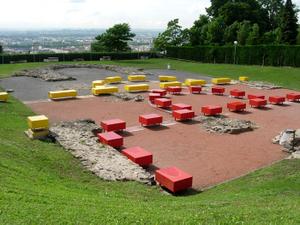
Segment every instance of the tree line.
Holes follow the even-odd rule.
[[[183,29],[179,24],[179,20],[175,19],[169,22],[166,30],[158,35],[154,42],[154,47],[158,50],[164,50],[169,46],[188,46],[211,45],[216,45],[220,46],[237,44],[241,45],[278,44],[286,44],[291,45],[300,44],[300,37],[297,16],[298,10],[291,0],[286,0],[285,4],[282,0],[211,0],[211,6],[206,9],[207,14],[200,15],[199,19],[195,21],[192,27],[188,29]]]

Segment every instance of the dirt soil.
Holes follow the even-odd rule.
[[[192,95],[186,94],[171,97],[173,102],[191,104],[199,116],[201,106],[209,104],[220,104],[224,110],[223,115],[229,118],[249,120],[258,125],[258,129],[236,135],[211,133],[205,131],[197,121],[182,123],[173,121],[169,113],[152,107],[146,101],[142,102],[127,101],[114,103],[105,101],[105,97],[96,97],[74,100],[54,102],[40,102],[28,104],[37,114],[45,114],[54,122],[87,118],[91,118],[99,124],[104,119],[119,118],[125,120],[131,134],[125,137],[125,147],[140,146],[154,153],[154,166],[159,168],[169,166],[176,166],[194,175],[194,188],[201,189],[241,176],[259,168],[269,165],[288,156],[288,154],[283,152],[280,146],[272,144],[272,139],[279,133],[287,128],[296,129],[300,127],[300,121],[298,117],[300,110],[300,103],[288,103],[282,106],[276,106],[268,105],[266,109],[254,109],[247,105],[247,111],[240,113],[233,113],[225,109],[227,102],[236,101],[228,96],[229,90],[236,88],[245,90],[247,94],[263,94],[267,97],[271,95],[284,95],[291,91],[286,89],[266,90],[257,90],[244,85],[226,85],[226,96],[216,96],[209,94]],[[141,128],[138,123],[138,115],[152,112],[164,115],[164,121],[168,121],[166,126],[147,128]]]

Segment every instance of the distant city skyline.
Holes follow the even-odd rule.
[[[117,23],[129,23],[133,29],[164,29],[169,21],[179,17],[180,23],[183,27],[190,27],[200,14],[206,13],[205,8],[210,6],[210,0],[150,0],[112,0],[108,1],[94,0],[28,0],[24,1],[20,0],[0,0],[1,5],[0,22],[0,29],[8,30],[26,30],[49,29],[105,29]]]

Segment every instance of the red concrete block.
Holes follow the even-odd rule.
[[[253,98],[255,99],[250,99],[249,102],[250,106],[253,107],[257,108],[261,107],[265,107],[267,104],[267,100],[259,98]]]
[[[139,122],[140,122],[142,126],[147,126],[158,125],[162,123],[163,119],[164,118],[160,115],[156,114],[148,114],[146,115],[140,115],[139,118]]]
[[[245,91],[243,91],[236,89],[234,89],[230,91],[230,95],[233,97],[238,98],[243,98],[245,95]]]
[[[191,110],[187,109],[179,109],[181,110],[176,110],[172,113],[175,120],[179,120],[180,121],[193,119],[195,116],[195,112]]]
[[[110,120],[106,120],[101,122],[101,126],[106,132],[115,131],[120,131],[126,129],[126,122],[122,120],[118,119],[112,119]]]
[[[192,110],[192,106],[190,105],[185,104],[181,103],[175,103],[177,104],[172,104],[172,110],[175,111],[173,110],[187,109]]]
[[[288,93],[286,97],[288,101],[300,101],[300,93]]]
[[[145,167],[151,165],[153,161],[153,154],[147,151],[140,147],[134,147],[130,148],[127,149],[123,150],[122,149],[122,153],[129,159],[135,163],[141,166]]]
[[[108,145],[115,148],[119,148],[123,146],[123,137],[114,132],[108,132],[106,133],[99,133],[98,135],[99,141],[103,144]]]
[[[202,90],[202,87],[200,86],[190,86],[189,89],[190,93],[195,94],[200,94]]]
[[[155,174],[155,178],[158,183],[162,186],[166,188],[170,191],[174,193],[185,190],[192,187],[193,177],[189,174],[175,167],[167,167],[169,168],[165,168],[157,170],[156,170]]]
[[[212,94],[219,95],[223,95],[225,91],[225,88],[221,87],[212,87],[211,92],[212,90]]]
[[[272,104],[283,104],[285,101],[285,97],[279,96],[270,96],[269,98],[269,102]]]
[[[222,108],[221,106],[207,105],[208,106],[204,106],[201,108],[201,112],[205,115],[214,115],[221,114],[222,112]]]
[[[178,86],[169,86],[171,87],[167,87],[167,92],[171,94],[180,94],[182,90],[182,87]]]
[[[230,111],[242,111],[246,109],[246,103],[242,102],[229,102],[231,103],[227,103],[227,107],[229,110]]]
[[[156,98],[154,101],[155,105],[158,107],[167,108],[171,106],[172,102],[170,99],[164,98]]]
[[[249,101],[251,99],[261,98],[259,99],[265,99],[265,96],[261,95],[257,95],[249,94],[248,97]]]
[[[167,93],[167,91],[162,89],[153,89],[152,88],[151,93],[156,93],[160,94],[161,97],[165,96]]]
[[[162,96],[158,93],[149,93],[149,100],[152,104],[156,98],[160,98]]]

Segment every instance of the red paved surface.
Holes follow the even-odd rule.
[[[250,120],[258,124],[260,128],[252,132],[243,133],[238,135],[222,134],[224,135],[208,133],[201,128],[200,124],[192,123],[180,123],[164,128],[151,128],[131,133],[134,135],[125,137],[126,148],[134,146],[139,146],[153,153],[154,160],[153,164],[157,167],[162,167],[175,166],[193,175],[194,179],[193,188],[203,188],[240,176],[253,170],[270,164],[286,157],[287,155],[281,151],[280,147],[271,143],[271,139],[284,129],[289,128],[300,128],[300,122],[298,118],[300,110],[300,103],[290,103],[286,106],[268,105],[267,109],[253,109],[249,107],[248,100],[240,100],[247,103],[247,108],[245,113],[237,113],[229,112],[226,108],[226,104],[233,100],[227,96],[220,96],[200,94],[201,95],[186,95],[172,96],[173,103],[183,103],[192,105],[195,112],[199,114],[201,106],[211,104],[221,105],[225,111],[222,113],[231,118],[237,118]],[[34,103],[29,105],[37,114],[44,114],[49,117],[51,122],[84,118],[93,118],[98,124],[103,120],[114,118],[119,118],[125,120],[129,126],[138,126],[138,116],[142,114],[153,113],[157,113],[164,116],[164,121],[172,119],[171,115],[159,110],[153,108],[146,102],[141,103],[129,102],[116,102],[118,103],[107,102],[101,97],[94,97],[85,99],[54,102]],[[285,96],[290,90],[279,89],[277,90],[263,90],[251,89],[246,86],[236,85],[227,86],[225,95],[229,95],[229,90],[235,88],[246,91],[246,93],[261,94],[267,97],[274,95]]]

